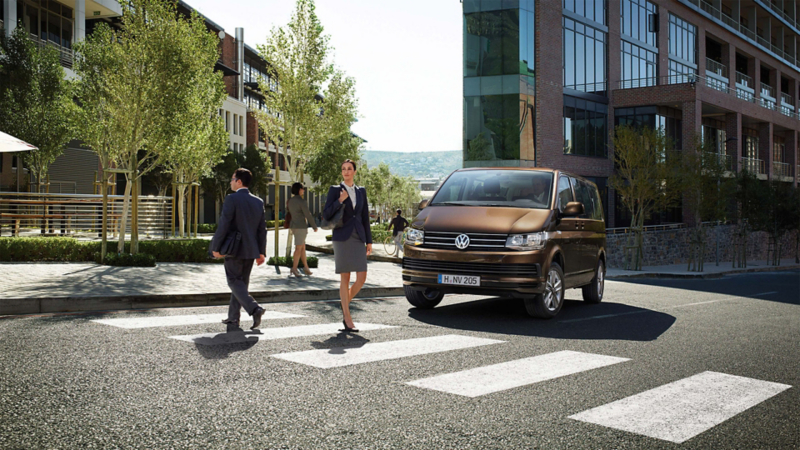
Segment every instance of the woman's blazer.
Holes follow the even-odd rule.
[[[291,214],[290,229],[306,229],[310,225],[314,228],[316,228],[316,223],[309,209],[305,199],[299,195],[293,195],[287,203],[288,212]]]
[[[352,234],[354,227],[357,232],[360,239],[366,244],[372,244],[372,237],[369,220],[368,202],[365,187],[356,186],[356,208],[354,209],[350,196],[344,201],[343,226],[333,230],[333,241],[347,241]],[[327,220],[331,219],[340,205],[339,201],[340,191],[345,188],[341,184],[331,186],[328,193],[325,206],[323,210],[323,217]]]

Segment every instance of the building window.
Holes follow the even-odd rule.
[[[670,59],[668,68],[669,84],[678,84],[696,81],[696,68],[682,64]]]
[[[234,135],[238,135],[238,115],[234,113],[233,116],[233,133]]]
[[[73,9],[58,2],[50,0],[46,2],[42,1],[42,7],[39,7],[39,2],[17,2],[18,15],[26,30],[43,41],[48,41],[54,44],[68,49],[72,47],[73,34]]]
[[[240,115],[239,118],[239,134],[240,136],[244,136],[244,125],[243,116]]]
[[[606,18],[606,0],[563,0],[562,6],[564,10],[571,12],[603,25],[607,25]]]
[[[625,41],[621,41],[622,45],[621,60],[621,81],[627,82],[625,86],[633,88],[637,87],[654,86],[657,84],[657,54],[644,48],[638,46]]]
[[[621,33],[624,35],[640,41],[654,47],[657,47],[657,34],[655,30],[657,19],[657,6],[646,0],[621,0],[620,4],[621,22]]]
[[[662,129],[666,137],[671,141],[673,148],[678,149],[682,149],[682,111],[677,109],[661,106],[642,106],[644,107],[626,108],[619,108],[615,109],[615,126],[622,125],[629,125],[635,127],[648,127],[654,129]]]
[[[680,59],[684,64],[688,63],[693,65],[697,65],[696,56],[696,43],[697,27],[682,19],[670,13],[669,20],[669,54],[670,58]]]
[[[230,132],[230,119],[231,119],[229,111],[225,111],[225,130],[229,132]]]
[[[605,96],[606,88],[606,36],[604,32],[565,17],[563,17],[563,79],[564,87]]]
[[[464,13],[464,76],[468,77],[516,74],[520,72],[520,10],[509,9],[505,10]],[[526,55],[527,60],[532,62],[532,53],[530,58]]]
[[[464,97],[464,121],[465,125],[464,162],[507,160],[520,160],[520,94],[513,95],[493,95]]]
[[[563,132],[564,154],[583,156],[607,157],[607,105],[564,95]]]
[[[785,162],[785,139],[778,136],[773,136],[773,162],[781,163]]]

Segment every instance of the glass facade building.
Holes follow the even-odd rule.
[[[463,146],[464,166],[510,166],[531,165],[535,159],[534,138],[535,123],[534,104],[535,75],[534,56],[534,0],[508,1],[482,0],[464,0],[463,5],[463,33],[464,117]]]

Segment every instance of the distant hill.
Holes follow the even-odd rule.
[[[411,176],[415,178],[441,178],[448,175],[453,171],[462,167],[462,151],[418,152],[363,151],[363,154],[368,166],[373,167],[385,162],[394,174],[401,176]]]

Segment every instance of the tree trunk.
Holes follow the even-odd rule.
[[[185,221],[185,197],[184,186],[180,186],[178,189],[178,199],[177,203],[178,209],[178,222],[179,220],[178,228],[180,231],[180,236],[181,238],[185,237],[185,228],[186,230]]]
[[[124,244],[126,232],[128,211],[129,207],[129,202],[132,185],[130,178],[126,175],[127,181],[124,194],[123,207],[122,214],[119,222],[120,226],[118,248],[118,253],[124,253]]]

